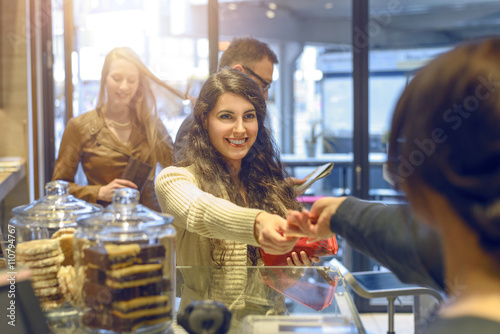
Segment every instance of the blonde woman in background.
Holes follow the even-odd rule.
[[[150,208],[159,211],[160,209],[154,192],[153,181],[157,163],[162,167],[171,166],[173,159],[173,144],[171,138],[158,115],[157,102],[153,91],[153,87],[167,90],[182,99],[187,97],[163,82],[147,69],[135,52],[129,48],[122,47],[114,49],[107,54],[102,70],[99,94],[96,109],[69,120],[66,126],[54,170],[53,179],[64,180],[70,183],[70,194],[89,202],[107,205],[111,200],[114,189],[128,187],[140,190],[140,202]],[[80,162],[89,184],[83,185],[75,183],[75,175]],[[124,175],[126,167],[131,164],[137,164],[131,169],[137,173]]]

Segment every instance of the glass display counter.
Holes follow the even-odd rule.
[[[177,311],[181,313],[193,300],[216,300],[224,303],[232,313],[230,333],[260,334],[271,333],[365,333],[358,312],[337,268],[317,266],[303,267],[286,267],[223,267],[219,269],[211,267],[177,267],[176,280]],[[176,322],[173,329],[173,333],[186,333]]]
[[[195,300],[216,300],[226,302],[231,312],[231,325],[229,333],[257,334],[278,333],[284,334],[301,333],[365,333],[356,308],[337,267],[310,266],[312,267],[225,267],[218,269],[211,267],[176,267],[176,306],[174,314],[177,315]],[[41,308],[33,309],[35,297],[27,279],[26,289],[16,289],[16,319],[26,325],[37,326],[44,325]],[[158,333],[165,334],[187,332],[174,321],[169,329],[147,330],[138,330],[133,333]],[[50,332],[54,334],[65,333],[90,333],[80,325],[70,329],[51,327]],[[5,279],[0,284],[0,302],[7,309],[9,286]],[[15,280],[21,283],[21,275],[17,275]],[[241,288],[240,294],[235,294],[236,288]],[[221,280],[220,271],[227,275]],[[188,286],[197,281],[197,286]],[[242,280],[237,280],[238,277],[247,277]],[[222,286],[222,291],[216,288]]]

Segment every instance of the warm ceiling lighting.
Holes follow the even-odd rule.
[[[272,18],[276,17],[275,16],[275,12],[271,10],[267,10],[266,12],[266,16],[271,19]]]
[[[228,8],[231,10],[235,10],[237,9],[237,5],[233,3],[229,3],[231,4],[228,4]]]
[[[268,8],[271,10],[276,10],[277,8],[277,4],[273,2],[271,2],[268,4]]]

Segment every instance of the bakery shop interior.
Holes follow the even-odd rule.
[[[371,0],[19,0],[0,0],[0,333],[372,333],[500,333],[500,228],[498,214],[500,169],[497,140],[500,108],[495,100],[500,80],[500,66],[493,60],[500,55],[500,2],[489,0]]]

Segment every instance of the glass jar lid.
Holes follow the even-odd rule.
[[[78,222],[80,228],[88,233],[87,237],[91,239],[123,238],[132,239],[142,238],[146,235],[153,235],[157,233],[175,235],[175,230],[172,225],[174,219],[171,215],[159,213],[139,204],[139,191],[131,188],[120,188],[115,190],[111,204],[105,208],[103,214],[80,220]]]
[[[29,224],[33,224],[34,222],[47,223],[72,222],[82,218],[100,213],[103,209],[101,205],[89,203],[83,200],[75,198],[74,196],[69,194],[69,185],[67,181],[55,180],[47,183],[45,187],[45,195],[31,204],[15,207],[12,211],[18,222]]]

